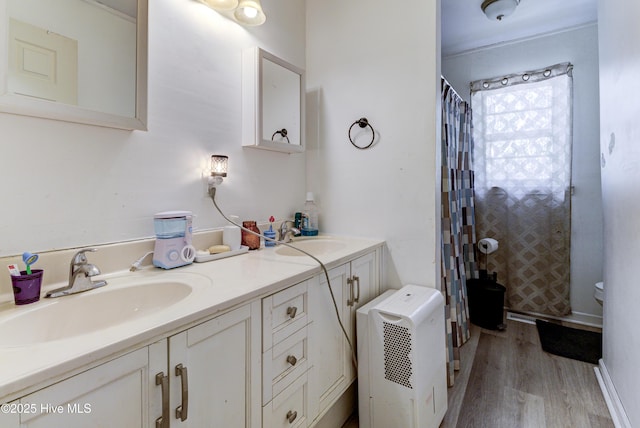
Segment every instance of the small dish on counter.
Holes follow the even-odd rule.
[[[248,246],[241,246],[240,249],[233,251],[228,251],[220,253],[213,254],[207,255],[196,255],[194,261],[200,263],[212,261],[229,257],[241,254],[248,252],[249,248]]]

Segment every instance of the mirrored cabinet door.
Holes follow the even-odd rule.
[[[147,104],[147,58],[148,0],[0,0],[0,73],[0,112],[17,114],[124,129],[146,129]]]
[[[242,110],[243,114],[243,146],[289,153],[304,152],[304,72],[299,68],[259,48],[255,47],[247,50],[243,54]]]

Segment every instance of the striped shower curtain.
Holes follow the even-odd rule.
[[[441,105],[442,109],[442,144],[441,169],[442,173],[441,202],[441,262],[442,288],[446,304],[445,311],[447,334],[448,366],[448,383],[451,387],[454,382],[454,371],[460,369],[460,347],[470,338],[469,327],[466,278],[478,278],[474,247],[476,241],[474,203],[474,174],[471,161],[472,155],[471,109],[468,103],[462,100],[446,80],[442,79]]]

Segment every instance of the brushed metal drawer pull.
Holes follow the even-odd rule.
[[[188,416],[188,405],[189,401],[188,392],[188,377],[187,368],[181,364],[177,364],[175,368],[175,375],[180,376],[181,380],[181,385],[182,401],[181,405],[176,408],[176,419],[180,419],[181,421],[185,421]]]
[[[295,318],[297,311],[297,307],[293,306],[287,308],[287,314],[291,319]]]
[[[155,384],[161,386],[162,406],[162,416],[156,419],[156,428],[166,428],[168,424],[169,420],[169,380],[168,376],[165,376],[163,372],[161,372],[156,374],[155,380]]]
[[[293,355],[289,355],[288,357],[287,355],[286,361],[293,366],[295,366],[297,362],[297,358]]]
[[[353,282],[357,283],[357,292],[355,297],[354,300],[355,303],[358,303],[360,298],[360,281],[359,276],[355,276],[354,274],[353,278]]]
[[[297,417],[297,411],[291,411],[290,409],[286,415],[286,417],[288,421],[290,424],[294,422]]]
[[[351,278],[347,278],[347,283],[349,286],[349,295],[347,299],[347,306],[353,306],[355,302],[353,285],[355,281]]]

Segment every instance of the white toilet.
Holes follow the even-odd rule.
[[[603,291],[603,282],[597,282],[594,287],[594,297],[597,302],[601,305],[603,304],[603,300],[604,296]]]

